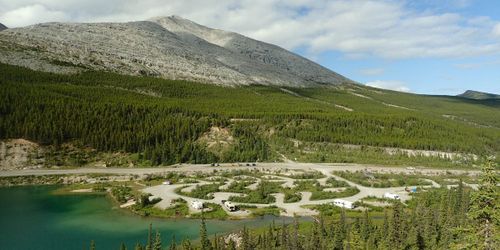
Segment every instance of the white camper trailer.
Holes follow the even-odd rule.
[[[203,209],[203,202],[196,200],[191,202],[191,207],[195,209],[199,210]]]
[[[349,209],[353,209],[355,208],[354,203],[346,200],[340,199],[336,199],[333,201],[333,205],[343,208]]]
[[[390,193],[387,192],[386,194],[385,192],[383,197],[388,199],[399,200],[400,198],[400,196],[398,194]]]
[[[224,205],[228,210],[232,212],[235,211],[236,211],[236,206],[229,201],[225,201],[224,204]]]

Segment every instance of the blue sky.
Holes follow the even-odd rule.
[[[75,22],[115,22],[146,20],[158,16],[178,15],[207,26],[237,32],[253,38],[278,45],[295,52],[358,82],[378,87],[418,93],[455,95],[470,89],[500,94],[500,13],[497,0],[301,0],[186,0],[180,1],[146,0],[142,1],[132,0],[0,0],[0,21],[11,28],[52,21]]]
[[[496,54],[461,57],[433,57],[388,59],[375,56],[371,56],[360,58],[351,58],[343,53],[336,51],[322,53],[315,61],[325,66],[362,83],[377,82],[394,82],[391,86],[396,89],[405,88],[412,92],[426,94],[442,94],[455,95],[470,89],[500,94],[500,54]],[[500,20],[500,13],[497,1],[414,1],[420,3],[410,7],[423,12],[444,13],[448,12],[457,13],[466,18],[476,18],[482,16],[486,16],[494,20]],[[298,48],[297,53],[307,56],[307,52]]]

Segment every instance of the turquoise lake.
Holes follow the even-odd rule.
[[[24,250],[39,249],[62,250],[79,249],[87,249],[91,240],[95,241],[97,249],[118,249],[122,241],[131,249],[137,242],[145,243],[149,224],[153,223],[153,228],[161,233],[164,246],[168,246],[173,235],[179,240],[186,238],[197,240],[199,231],[199,220],[182,219],[163,219],[143,217],[131,214],[117,208],[106,196],[93,194],[79,195],[52,195],[51,192],[57,187],[37,186],[0,188],[0,249],[7,250],[20,249]],[[266,226],[273,220],[280,224],[283,220],[291,221],[288,219],[269,216],[255,219],[218,221],[214,220],[207,220],[207,226],[209,234],[230,232],[240,230],[244,225],[251,227]]]

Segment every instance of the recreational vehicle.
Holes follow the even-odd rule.
[[[388,193],[385,193],[383,197],[389,199],[399,200],[400,198],[401,197],[397,194],[391,193],[386,192]]]
[[[195,209],[199,210],[203,209],[203,202],[196,200],[191,202],[191,207]]]
[[[355,208],[354,203],[346,200],[339,199],[335,199],[333,202],[333,205],[343,208],[349,209],[353,209]]]
[[[236,209],[236,206],[229,201],[225,201],[223,204],[228,210],[232,212],[235,211],[236,211],[237,207]]]

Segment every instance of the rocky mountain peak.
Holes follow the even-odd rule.
[[[6,26],[1,23],[0,24],[0,31],[2,31],[8,29]]]
[[[0,62],[28,67],[37,70],[64,73],[70,73],[85,69],[99,70],[136,75],[149,75],[172,79],[179,79],[232,86],[254,84],[300,87],[335,84],[352,81],[307,59],[274,45],[252,39],[236,33],[210,28],[177,16],[154,18],[146,21],[119,23],[45,23],[22,28],[8,29],[0,34]]]

